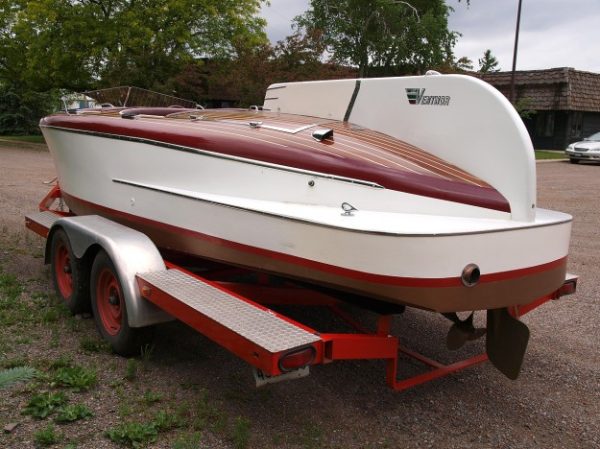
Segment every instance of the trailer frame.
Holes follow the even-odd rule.
[[[321,291],[285,281],[273,286],[266,275],[235,267],[206,270],[200,273],[189,271],[165,259],[166,270],[135,274],[135,281],[140,297],[188,325],[253,366],[257,372],[257,383],[262,384],[306,375],[310,366],[345,360],[384,360],[386,364],[386,383],[394,391],[403,391],[487,361],[489,357],[485,352],[450,364],[441,363],[402,345],[399,337],[391,335],[394,313],[378,313],[375,330],[368,329],[343,309],[344,302]],[[272,305],[324,306],[348,325],[355,332],[347,333],[323,333],[274,310]],[[42,237],[47,239],[59,219],[68,219],[74,215],[63,209],[61,190],[57,183],[39,204],[39,213],[27,215],[25,222],[27,227]],[[574,293],[577,286],[577,276],[568,274],[563,285],[558,289],[528,304],[511,307],[509,313],[518,318],[546,303]],[[399,379],[400,359],[403,354],[429,368],[424,373]],[[232,309],[243,316],[256,317],[258,326],[237,323],[231,324]],[[234,280],[241,275],[253,275],[257,282],[250,284]],[[187,286],[187,298],[171,292],[179,289],[183,283]],[[224,305],[228,312],[213,311],[214,306],[220,307]],[[269,335],[267,331],[277,331],[282,335]]]

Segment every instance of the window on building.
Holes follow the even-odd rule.
[[[583,112],[573,112],[571,116],[570,137],[578,138],[582,136]]]

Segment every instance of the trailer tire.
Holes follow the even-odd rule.
[[[96,326],[103,339],[108,342],[115,353],[124,356],[139,355],[142,348],[152,340],[154,327],[150,326],[139,328],[133,328],[129,326],[125,299],[123,295],[122,283],[111,259],[104,250],[100,250],[94,260],[91,271],[91,302]]]
[[[53,283],[57,295],[66,305],[72,314],[88,313],[92,310],[90,308],[89,291],[89,282],[84,269],[82,262],[76,258],[73,252],[69,238],[66,232],[62,229],[57,229],[53,234],[51,238],[50,249],[50,259]]]

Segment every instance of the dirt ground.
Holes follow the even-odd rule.
[[[58,426],[61,442],[50,447],[107,448],[119,447],[105,436],[105,431],[120,422],[143,420],[160,408],[191,417],[188,421],[162,434],[148,447],[347,448],[600,448],[600,327],[598,323],[600,316],[600,165],[572,165],[567,162],[538,163],[538,206],[571,213],[574,217],[569,271],[580,275],[578,294],[549,303],[523,318],[532,333],[521,376],[515,382],[507,379],[487,363],[399,394],[386,387],[384,365],[380,361],[341,362],[313,368],[308,378],[255,389],[250,367],[178,322],[159,326],[152,352],[137,361],[137,374],[129,379],[130,361],[104,351],[85,351],[83,342],[96,337],[93,320],[61,317],[56,323],[0,329],[0,368],[10,366],[10,360],[21,359],[43,371],[53,361],[68,356],[76,363],[97,369],[98,383],[91,391],[70,394],[73,401],[85,403],[95,415],[87,420]],[[23,228],[23,214],[34,209],[49,187],[42,183],[55,177],[50,155],[41,147],[0,147],[0,270],[15,275],[25,287],[24,301],[52,290],[47,268],[42,264],[43,240]],[[443,345],[449,322],[433,314],[409,310],[397,320],[394,331],[406,345],[446,362],[483,351],[484,341],[471,342],[456,354],[448,354]],[[38,421],[20,414],[35,389],[55,388],[39,381],[32,386],[20,384],[0,391],[0,426],[18,422],[13,432],[0,434],[0,448],[35,448],[34,433],[47,426],[47,420]],[[400,368],[401,375],[415,373],[420,367],[407,360]],[[199,404],[210,412],[204,424],[198,424]],[[161,399],[142,401],[148,390]]]

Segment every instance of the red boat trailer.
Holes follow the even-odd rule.
[[[381,359],[386,361],[386,382],[394,391],[402,391],[486,361],[489,357],[484,353],[450,364],[443,364],[402,346],[398,337],[390,335],[394,313],[379,313],[375,330],[366,329],[341,307],[344,302],[318,290],[299,286],[287,281],[281,281],[274,285],[269,284],[267,275],[232,267],[204,271],[200,274],[186,270],[165,260],[166,269],[147,273],[137,273],[134,278],[141,296],[173,317],[185,323],[250,364],[256,369],[257,385],[306,375],[310,366],[341,360],[360,360]],[[355,333],[322,333],[271,309],[273,305],[323,306],[327,308],[354,329]],[[57,184],[39,204],[39,212],[26,216],[26,227],[47,239],[54,226],[60,226],[58,219],[73,216],[62,210],[61,192]],[[528,304],[512,307],[509,312],[515,317],[519,317],[550,301],[576,292],[577,276],[568,275],[561,288]],[[399,361],[401,353],[431,368],[422,374],[398,380]],[[251,274],[258,282],[250,283],[231,280]],[[58,201],[60,206],[52,208]]]

